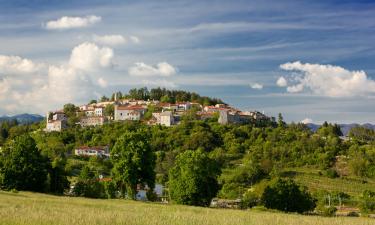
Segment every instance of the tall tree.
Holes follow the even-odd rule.
[[[155,185],[155,161],[156,157],[150,146],[148,138],[147,131],[143,130],[139,130],[135,132],[127,132],[118,139],[111,152],[111,156],[113,163],[112,176],[115,181],[122,191],[123,193],[126,192],[128,198],[135,199],[137,185],[146,185],[150,188],[153,189]]]
[[[14,142],[7,147],[1,152],[0,161],[0,184],[1,188],[6,189],[28,190],[30,191],[43,192],[46,190],[47,180],[47,170],[49,166],[48,159],[42,156],[40,152],[36,147],[35,140],[28,135],[23,135],[16,138]]]
[[[201,150],[193,151],[189,150],[178,155],[175,167],[172,168],[169,173],[169,184],[170,196],[172,200],[179,204],[203,206],[208,206],[211,200],[216,194],[218,190],[218,185],[217,178],[219,171],[216,163],[212,160]]]

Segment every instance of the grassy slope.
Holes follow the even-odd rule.
[[[293,169],[286,169],[282,175],[292,177],[297,182],[307,187],[310,191],[314,192],[318,190],[337,191],[346,193],[354,197],[358,197],[362,194],[364,190],[375,190],[375,179],[366,179],[366,183],[363,183],[363,179],[358,178],[354,177],[340,178],[329,178],[325,176],[318,174],[319,170],[310,169],[304,168],[295,168]]]
[[[192,225],[197,224],[218,225],[222,224],[253,225],[282,225],[280,224],[297,225],[303,224],[312,225],[340,225],[344,224],[357,225],[367,225],[374,224],[375,220],[367,218],[349,218],[345,217],[333,218],[328,218],[313,216],[305,216],[267,212],[215,209],[170,205],[165,205],[119,200],[99,200],[79,198],[59,197],[48,195],[24,192],[16,193],[0,192],[0,224],[25,224],[29,225],[33,224],[38,225],[49,224],[73,224],[77,225],[84,224],[136,224],[143,225],[174,224],[172,225],[187,224]]]

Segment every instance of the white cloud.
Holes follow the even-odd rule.
[[[304,124],[314,123],[313,122],[313,120],[309,118],[306,118],[300,121],[300,122]]]
[[[100,36],[94,35],[93,38],[94,42],[104,45],[114,46],[119,45],[125,44],[127,42],[126,38],[121,35],[108,35]]]
[[[33,73],[37,72],[42,69],[43,69],[44,65],[42,64],[35,63],[28,59],[22,58],[18,56],[12,56],[0,55],[0,75],[3,74],[22,74]]]
[[[100,16],[90,15],[91,16],[81,17],[71,17],[65,16],[55,20],[48,21],[45,26],[46,29],[51,30],[62,30],[78,28],[85,27],[92,25],[101,21],[101,17]]]
[[[97,97],[98,91],[108,85],[106,80],[102,77],[98,78],[98,70],[111,65],[109,58],[112,59],[113,55],[112,51],[108,55],[108,50],[99,48],[94,45],[85,43],[73,49],[69,63],[61,65],[52,65],[36,63],[30,60],[22,58],[18,56],[1,56],[2,62],[0,69],[0,108],[1,113],[10,113],[12,114],[25,112],[34,113],[43,113],[49,110],[61,108],[64,104],[69,102],[77,104],[86,102],[88,99]],[[97,63],[99,66],[92,66]],[[83,58],[78,60],[79,56]]]
[[[263,89],[263,85],[258,83],[252,83],[254,84],[250,84],[250,86],[252,89],[256,89],[260,90]]]
[[[130,39],[133,43],[138,44],[140,43],[140,39],[136,36],[130,36]]]
[[[73,49],[70,58],[69,65],[75,68],[88,71],[97,70],[95,69],[102,68],[111,67],[113,64],[112,60],[114,55],[112,48],[105,47],[101,48],[93,43],[84,42],[86,43],[81,44]]]
[[[277,86],[281,87],[285,87],[289,84],[287,84],[287,80],[282,76],[278,78],[277,83],[276,81]]]
[[[166,77],[171,76],[176,74],[178,70],[174,67],[166,62],[161,62],[154,66],[148,65],[142,62],[136,62],[134,66],[129,68],[128,72],[130,76],[164,76]]]
[[[371,96],[375,95],[375,81],[367,77],[367,74],[363,71],[351,71],[338,66],[303,63],[296,61],[296,62],[281,64],[280,68],[287,71],[293,71],[297,73],[294,79],[289,79],[287,83],[293,83],[287,87],[287,91],[293,93],[308,91],[308,90],[317,95],[332,97],[342,97],[365,96]]]

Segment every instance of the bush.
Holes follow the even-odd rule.
[[[332,217],[330,216],[335,216],[335,214],[337,210],[337,208],[333,206],[329,206],[329,207],[324,206],[320,208],[319,209],[319,210],[323,216]]]
[[[362,201],[360,205],[361,212],[366,213],[368,213],[375,212],[375,191],[365,190],[362,195],[361,199]]]
[[[261,199],[265,207],[267,208],[280,210],[286,212],[295,212],[302,213],[314,209],[316,205],[315,202],[317,201],[307,192],[306,188],[302,188],[296,184],[293,180],[289,179],[279,179],[281,178],[275,180],[268,186],[265,189]]]
[[[243,209],[250,208],[254,207],[255,206],[259,204],[260,199],[258,195],[252,191],[247,191],[244,195],[242,199],[240,207]]]
[[[336,170],[335,170],[331,168],[326,170],[325,171],[325,175],[330,178],[335,178],[339,177],[339,176]]]

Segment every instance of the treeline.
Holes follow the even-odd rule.
[[[128,93],[117,92],[113,93],[111,97],[102,96],[100,100],[101,102],[108,101],[114,101],[116,97],[119,101],[119,99],[125,99],[148,100],[157,100],[165,103],[188,102],[186,101],[198,103],[204,105],[213,105],[224,102],[220,99],[201,96],[195,92],[191,92],[180,90],[169,90],[165,88],[153,88],[149,91],[147,87],[137,89],[137,88],[130,89]],[[96,100],[92,100],[90,103],[96,102]]]
[[[78,196],[105,198],[134,198],[138,185],[152,187],[158,182],[167,186],[172,201],[181,204],[207,206],[214,197],[229,199],[241,199],[241,207],[245,208],[260,205],[285,211],[305,212],[313,210],[317,205],[317,209],[330,214],[334,209],[327,209],[325,196],[309,192],[306,188],[300,186],[292,180],[283,178],[282,169],[299,167],[314,168],[322,171],[322,176],[333,178],[343,176],[354,176],[362,179],[375,178],[375,145],[372,131],[355,128],[351,133],[350,140],[345,141],[340,138],[341,132],[337,125],[325,123],[315,133],[302,124],[286,124],[280,115],[277,123],[267,124],[221,125],[214,119],[202,121],[187,116],[175,127],[149,126],[136,122],[115,122],[99,127],[83,128],[75,127],[59,132],[44,133],[35,127],[24,129],[16,136],[7,139],[0,156],[0,185],[2,189],[13,189],[60,193],[67,186],[64,177],[69,177],[75,186],[71,194]],[[36,183],[45,185],[34,189],[18,184],[28,180],[23,169],[35,167],[11,167],[12,163],[19,165],[26,149],[29,154],[35,154],[34,160],[29,163],[37,168],[44,167],[33,174],[41,173],[46,180]],[[74,148],[84,145],[92,146],[109,145],[111,156],[110,160],[94,157],[88,158],[74,156]],[[374,211],[375,194],[370,190],[363,194],[361,207],[369,212]],[[343,175],[335,168],[338,158],[346,159],[349,174]],[[154,199],[153,192],[148,192],[149,199]],[[346,193],[338,193],[343,200]],[[17,137],[23,134],[30,137]],[[101,175],[108,179],[100,179]]]

